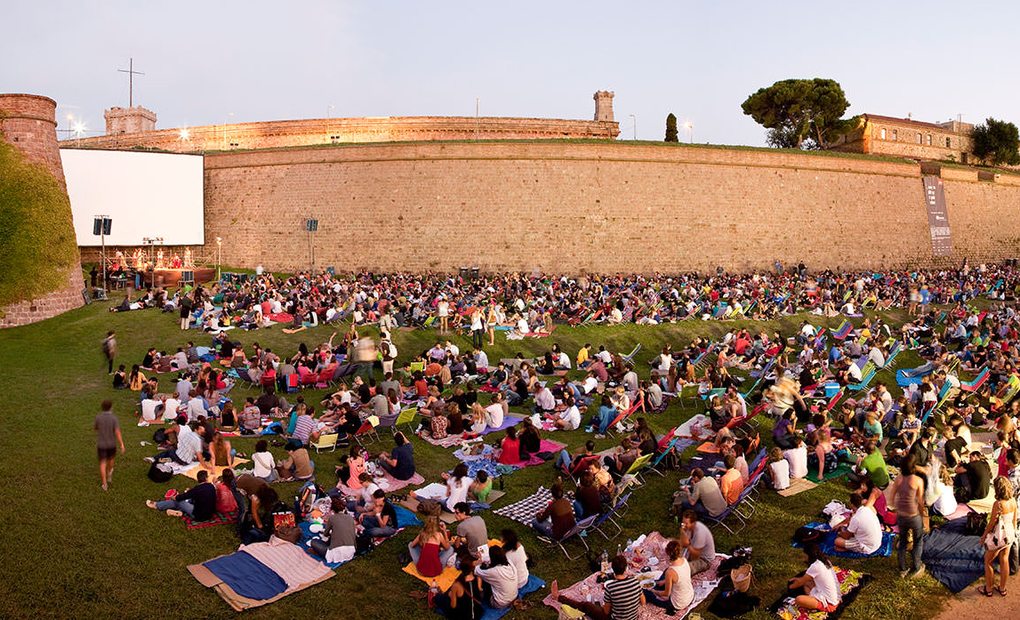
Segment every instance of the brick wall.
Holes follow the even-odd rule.
[[[13,145],[25,155],[28,160],[46,167],[64,187],[65,183],[56,137],[55,103],[52,99],[36,95],[16,94],[0,94],[0,138]],[[0,308],[0,328],[26,324],[52,317],[85,304],[82,296],[83,280],[79,264],[77,260],[68,274],[67,286],[37,298]],[[68,203],[67,219],[70,227],[71,216]]]
[[[802,260],[813,268],[864,268],[932,264],[930,241],[919,168],[912,164],[756,150],[617,143],[575,144],[529,143],[377,145],[216,154],[206,156],[206,239],[223,236],[223,264],[281,270],[304,269],[309,265],[308,238],[301,225],[307,216],[320,220],[315,238],[316,266],[334,265],[337,269],[418,270],[475,266],[490,270],[513,269],[571,272],[659,271],[769,268],[777,257],[787,264]],[[1002,213],[1015,209],[1018,187],[998,183],[954,181],[946,189],[956,257],[987,260],[1015,256],[1020,223]]]
[[[484,117],[368,117],[275,121],[190,127],[182,134],[182,128],[64,140],[65,145],[84,148],[127,149],[141,147],[178,152],[192,152],[299,147],[322,144],[415,141],[570,139],[613,139],[620,133],[618,123],[610,121]]]

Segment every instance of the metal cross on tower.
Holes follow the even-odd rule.
[[[129,58],[129,69],[127,70],[118,69],[118,73],[119,72],[129,73],[129,108],[133,106],[133,75],[146,75],[141,72],[135,72],[133,69],[133,58]]]

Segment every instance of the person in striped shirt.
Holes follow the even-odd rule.
[[[645,596],[639,583],[634,577],[627,575],[628,561],[624,555],[616,555],[611,562],[613,577],[604,584],[604,590],[603,602],[599,604],[595,602],[574,600],[559,594],[558,584],[554,581],[552,585],[552,596],[561,603],[579,610],[594,620],[636,620],[640,607],[646,603]]]

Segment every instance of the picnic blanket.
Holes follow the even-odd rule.
[[[954,593],[960,592],[984,574],[983,556],[985,550],[980,540],[980,536],[970,536],[963,533],[968,519],[965,517],[949,521],[939,528],[933,530],[925,536],[922,560],[930,574]]]
[[[175,475],[182,475],[197,481],[198,472],[202,469],[201,465],[197,463],[186,465],[181,465],[175,462],[168,463],[171,467]],[[209,480],[212,481],[219,477],[224,469],[232,469],[251,461],[248,459],[234,457],[233,465],[225,467],[215,467],[206,470],[209,474]]]
[[[805,478],[795,478],[790,481],[790,485],[788,488],[778,491],[779,496],[790,497],[798,494],[804,491],[810,490],[816,488],[817,484]]]
[[[271,603],[284,597],[333,577],[335,573],[321,563],[310,557],[298,546],[272,536],[269,541],[240,546],[236,552],[219,556],[203,563],[188,566],[188,570],[201,584],[214,590],[237,612]]]
[[[853,468],[850,464],[841,462],[834,470],[829,471],[824,474],[824,479],[826,481],[845,476],[851,472]],[[812,470],[807,477],[808,480],[816,484],[822,482],[817,476],[816,470]]]
[[[860,559],[878,557],[891,557],[895,535],[891,532],[883,532],[882,541],[878,549],[870,554],[866,554],[844,550],[837,550],[835,546],[836,533],[827,523],[819,522],[810,522],[806,527],[826,533],[818,542],[821,551],[826,555],[854,559]],[[795,542],[791,545],[796,548],[801,548],[800,544]]]
[[[535,493],[525,498],[507,506],[494,510],[493,513],[525,525],[530,526],[538,513],[545,509],[552,500],[551,491],[543,486],[540,486]],[[572,500],[572,494],[568,492],[564,494]]]
[[[528,581],[518,591],[518,598],[522,598],[545,587],[546,583],[540,578],[529,574]],[[511,611],[512,606],[501,609],[492,608],[483,602],[483,613],[479,620],[498,620]]]
[[[418,498],[410,496],[399,502],[399,506],[416,514],[420,502]],[[506,492],[494,489],[489,494],[487,498],[489,506],[505,496]],[[439,519],[449,525],[456,524],[455,514],[444,511],[440,512]],[[433,491],[425,490],[429,487],[424,487],[426,495],[420,495],[420,497],[428,499],[435,499]],[[489,508],[476,508],[473,511],[474,515]],[[442,499],[442,494],[440,494],[438,499]]]
[[[539,452],[526,460],[514,465],[507,465],[496,463],[490,459],[495,454],[496,448],[486,444],[480,454],[465,454],[464,450],[460,449],[454,452],[454,456],[469,466],[469,474],[473,479],[478,471],[484,470],[491,477],[497,477],[502,474],[509,473],[517,469],[544,464],[546,460],[536,455],[539,454],[556,454],[566,448],[566,444],[542,438],[540,443]]]
[[[862,588],[873,580],[870,575],[833,566],[840,588],[842,599],[840,604],[834,612],[828,613],[819,611],[807,612],[797,607],[793,601],[791,592],[784,593],[770,609],[774,613],[782,620],[834,620],[840,616],[846,608],[857,596]]]
[[[221,525],[230,524],[236,524],[239,514],[239,510],[235,510],[229,513],[221,513],[217,512],[211,519],[204,521],[195,521],[187,514],[181,515],[183,520],[188,529],[199,529]]]
[[[316,554],[310,549],[310,541],[319,536],[311,531],[311,527],[316,521],[304,520],[297,524],[302,533],[302,537],[300,542],[302,547],[309,556],[331,569],[336,569],[345,563],[331,563],[326,561],[323,557]],[[421,526],[422,523],[414,513],[399,505],[395,505],[394,508],[397,520],[395,536],[408,527],[417,526]],[[392,537],[386,538],[374,538],[376,545]]]
[[[386,471],[383,476],[374,478],[374,481],[380,488],[388,493],[394,492],[409,486],[415,486],[425,483],[425,478],[416,472],[409,480],[399,480],[395,478]],[[337,487],[344,495],[352,497],[360,496],[360,492],[342,484],[338,484]]]
[[[640,608],[637,616],[638,620],[665,620],[670,617],[682,618],[704,601],[719,584],[718,567],[728,556],[718,553],[709,568],[702,572],[692,576],[692,583],[694,591],[694,598],[690,606],[677,612],[674,616],[668,616],[665,609],[650,605],[645,605]],[[560,589],[560,595],[571,599],[583,601],[590,595],[593,602],[601,602],[604,589],[598,581],[599,574],[595,573],[565,589]],[[651,576],[662,573],[659,569],[667,567],[669,563],[665,551],[665,547],[669,540],[656,531],[648,534],[638,547],[644,560],[653,557],[658,558],[657,569],[651,572]],[[565,606],[549,595],[542,602],[560,612]],[[632,561],[632,568],[638,569],[644,566],[634,566]],[[643,580],[641,572],[636,575]]]

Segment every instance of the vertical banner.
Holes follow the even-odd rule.
[[[951,235],[943,183],[940,177],[932,175],[927,175],[922,177],[931,238],[933,256],[948,256],[952,255]]]

